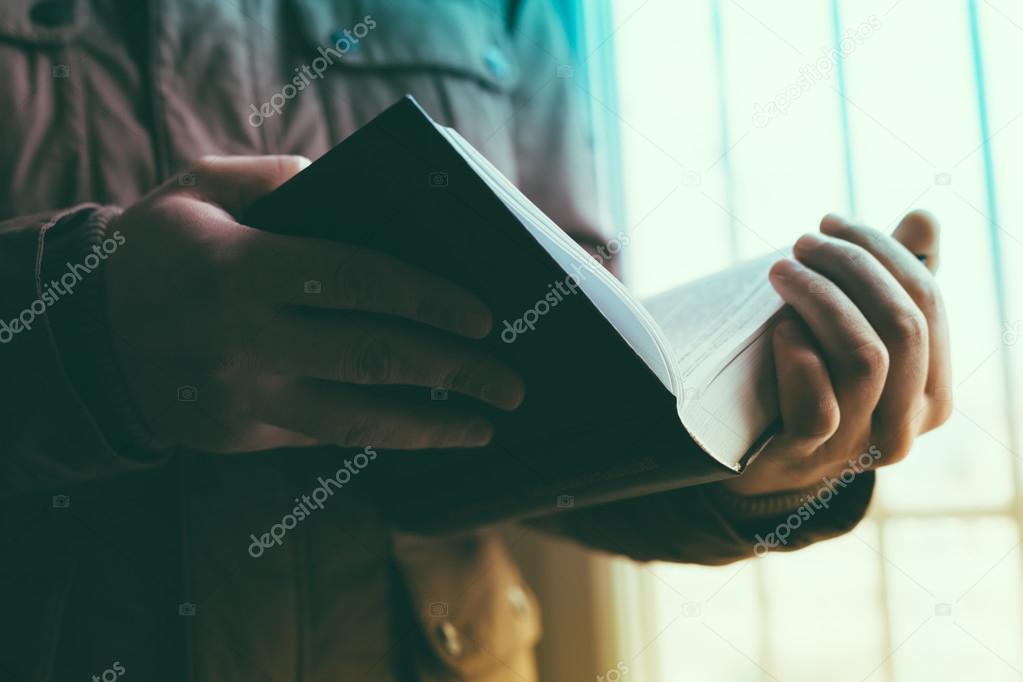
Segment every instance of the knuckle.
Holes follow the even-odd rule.
[[[868,244],[875,247],[883,245],[885,241],[891,237],[875,227],[861,223],[846,223],[842,229],[843,234],[848,238],[853,240],[857,243]]]
[[[929,278],[913,278],[903,286],[910,297],[927,318],[933,317],[941,308],[940,294],[937,288]]]
[[[844,257],[848,261],[853,262],[874,258],[869,251],[854,241],[851,241],[840,236],[838,239],[834,239],[826,244],[835,249],[836,255]]]
[[[928,340],[928,322],[921,312],[913,310],[907,312],[894,321],[892,332],[896,340],[902,345],[918,347],[926,347]]]
[[[387,343],[375,338],[369,340],[356,350],[348,367],[342,371],[348,381],[363,384],[384,384],[389,382],[395,374],[397,362],[396,357]]]
[[[245,370],[246,361],[244,352],[239,349],[224,349],[211,355],[209,361],[209,369],[211,376],[216,383],[223,384],[233,383],[236,377]]]
[[[197,248],[193,250],[187,275],[179,279],[180,286],[179,293],[183,299],[203,310],[211,310],[220,309],[229,300],[231,292],[237,288],[237,281],[232,272],[230,262],[221,246],[217,244],[209,244],[207,248]]]
[[[259,240],[246,233],[241,233],[229,244],[224,246],[218,250],[219,267],[222,273],[225,291],[230,292],[235,301],[245,301],[253,303],[262,302],[266,288],[264,282],[278,278],[278,273],[283,266],[276,263],[267,268],[263,268],[258,256]]]
[[[371,303],[371,275],[364,265],[358,262],[357,258],[348,258],[335,269],[333,280],[333,298],[341,308],[362,309]]]
[[[852,377],[863,381],[878,382],[883,381],[887,373],[889,365],[889,354],[885,346],[879,341],[869,341],[853,349],[846,358],[846,364],[847,370]]]
[[[862,236],[864,242],[875,248],[880,248],[887,242],[893,238],[891,236],[874,227],[863,225],[856,225],[852,227],[853,232]]]
[[[324,421],[321,415],[311,411],[306,414],[297,414],[292,416],[288,424],[287,430],[320,440],[329,441],[329,436],[330,432],[329,428],[324,428]]]
[[[234,390],[232,393],[232,400],[228,401],[223,408],[228,415],[238,420],[250,420],[256,418],[257,400],[249,390]],[[234,376],[231,380],[235,380]]]
[[[872,254],[865,248],[855,243],[843,240],[837,246],[840,252],[850,261],[858,261],[873,258]]]
[[[464,393],[470,393],[477,386],[478,378],[478,374],[474,369],[463,363],[460,364],[448,371],[444,377],[443,387],[458,391]]]
[[[827,440],[838,430],[840,422],[840,415],[838,405],[834,399],[828,398],[818,401],[802,415],[795,427],[797,434],[802,437],[817,440]]]
[[[794,438],[816,442],[824,442],[831,438],[839,428],[840,419],[838,404],[831,398],[818,401],[792,418],[792,423],[787,424],[787,428]]]
[[[370,445],[376,443],[379,430],[369,416],[360,416],[352,419],[352,421],[342,427],[338,436],[338,445],[346,447],[356,447]]]

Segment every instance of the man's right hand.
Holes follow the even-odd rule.
[[[124,234],[124,244],[108,258],[105,275],[108,317],[116,354],[138,409],[155,435],[168,443],[207,451],[236,452],[319,444],[411,449],[484,445],[492,435],[485,418],[439,401],[411,400],[379,387],[389,384],[450,389],[506,410],[519,406],[525,390],[518,374],[473,344],[489,332],[493,319],[482,301],[454,284],[377,252],[325,241],[282,236],[249,228],[236,221],[248,205],[301,170],[309,161],[295,156],[205,157],[181,181],[176,178],[159,187],[115,219],[108,228]]]

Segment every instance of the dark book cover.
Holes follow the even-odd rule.
[[[523,374],[527,394],[520,408],[508,413],[474,403],[494,424],[494,439],[485,448],[418,451],[381,451],[370,476],[384,516],[401,528],[427,533],[560,512],[574,508],[707,482],[736,474],[699,448],[679,421],[675,398],[582,292],[565,297],[528,331],[508,343],[501,339],[504,322],[519,319],[567,275],[438,130],[412,97],[405,97],[250,209],[244,221],[253,227],[286,234],[327,239],[377,250],[446,278],[475,293],[491,307],[495,321],[492,333],[480,344]],[[427,389],[409,389],[426,402],[439,397]],[[451,393],[447,400],[469,400]]]

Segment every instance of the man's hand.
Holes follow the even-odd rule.
[[[125,243],[108,261],[106,275],[108,318],[117,355],[139,411],[155,435],[172,444],[210,451],[233,452],[318,444],[404,448],[479,446],[491,439],[491,427],[484,418],[441,402],[411,399],[386,388],[389,384],[451,389],[503,409],[513,409],[523,400],[523,382],[512,370],[478,349],[471,340],[485,337],[493,323],[489,310],[478,298],[451,283],[379,253],[324,241],[275,235],[246,227],[236,220],[247,206],[309,164],[304,157],[205,157],[186,176],[186,183],[174,180],[153,191],[114,220],[109,229],[123,232]]]
[[[837,217],[828,215],[821,223],[821,234],[807,234],[795,244],[794,259],[781,260],[771,269],[770,280],[781,297],[797,312],[799,320],[785,320],[776,327],[773,338],[782,430],[742,476],[723,484],[738,494],[753,495],[799,489],[821,484],[825,476],[834,477],[847,468],[857,473],[868,459],[871,467],[896,463],[907,455],[915,437],[942,424],[952,412],[948,330],[942,300],[932,274],[938,258],[938,228],[926,212],[908,213],[892,237],[869,228],[852,225]],[[925,265],[914,254],[926,255]]]

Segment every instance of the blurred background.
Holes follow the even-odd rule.
[[[716,568],[652,564],[597,557],[531,537],[516,545],[546,608],[541,661],[543,679],[793,681],[1013,680],[1023,678],[1023,578],[1021,468],[1023,425],[1023,173],[1023,4],[1015,0],[605,0],[562,0],[560,6],[577,52],[576,63],[558,75],[572,78],[590,108],[599,155],[604,218],[633,235],[624,254],[628,286],[643,297],[759,254],[787,248],[831,210],[890,231],[910,208],[930,209],[943,223],[941,282],[952,329],[956,410],[945,427],[920,439],[908,461],[882,471],[869,517],[850,535],[803,550]]]

